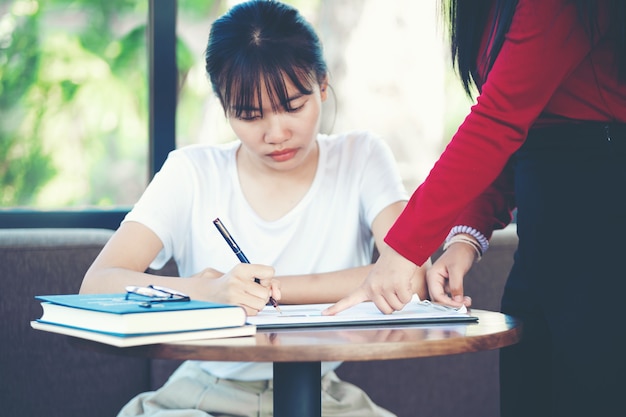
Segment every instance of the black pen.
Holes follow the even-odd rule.
[[[250,263],[247,258],[228,231],[218,217],[213,222],[216,227],[220,233],[224,238],[230,247],[242,263]],[[270,302],[278,312],[282,312],[277,302],[274,298],[270,296],[269,300]],[[258,278],[254,278],[256,283],[260,284],[260,280]]]

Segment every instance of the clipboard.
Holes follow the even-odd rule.
[[[325,327],[372,326],[389,325],[412,325],[442,323],[473,323],[478,321],[477,317],[471,315],[465,307],[459,309],[432,303],[426,300],[422,301],[415,297],[403,309],[390,314],[382,314],[373,302],[363,302],[333,316],[324,316],[320,313],[332,304],[281,305],[282,314],[278,312],[271,306],[267,306],[255,316],[248,316],[248,323],[255,324],[258,329],[275,329],[298,328]]]

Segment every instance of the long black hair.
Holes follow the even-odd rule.
[[[239,117],[257,106],[262,115],[261,94],[263,86],[268,93],[272,111],[281,109],[291,110],[286,84],[287,79],[303,94],[311,94],[315,83],[322,86],[327,76],[327,66],[323,56],[321,43],[314,30],[295,8],[277,1],[267,0],[254,0],[236,5],[212,24],[205,56],[206,70],[211,82],[213,90],[218,97],[227,115]]]
[[[472,97],[472,88],[482,84],[478,74],[478,57],[485,53],[486,60],[485,77],[491,69],[502,47],[505,36],[509,29],[519,0],[442,0],[444,18],[448,24],[452,61],[467,94]],[[608,4],[609,22],[609,33],[615,41],[617,67],[619,79],[626,82],[626,0],[604,0]],[[603,0],[568,0],[576,3],[579,18],[590,38],[596,35],[598,30],[598,3]],[[495,1],[494,16],[491,25],[488,29],[492,47],[488,52],[480,50],[482,37],[488,22],[489,13]]]

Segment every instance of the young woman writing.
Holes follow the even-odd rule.
[[[320,133],[321,108],[329,93],[328,72],[317,35],[294,8],[275,1],[251,1],[237,5],[213,23],[206,52],[206,67],[213,89],[238,140],[221,146],[189,146],[172,152],[162,168],[86,274],[80,292],[116,292],[128,285],[156,284],[180,290],[195,299],[242,305],[252,316],[264,307],[271,296],[285,304],[335,302],[360,285],[370,268],[373,244],[384,245],[383,237],[406,204],[407,197],[390,151],[383,142],[365,131],[326,136]],[[185,362],[159,391],[140,394],[121,411],[120,416],[272,416],[272,363]],[[323,416],[391,416],[357,387],[339,380],[333,371],[340,363],[322,364]],[[220,217],[252,263],[240,263],[212,222]],[[181,277],[160,277],[144,273],[149,265],[157,269],[173,256]],[[425,297],[425,270],[417,270],[412,279],[414,292]]]

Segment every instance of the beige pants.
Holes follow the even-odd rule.
[[[239,381],[217,378],[202,370],[196,362],[185,362],[174,373],[163,387],[156,391],[143,393],[132,399],[119,413],[118,417],[144,416],[159,417],[273,417],[273,390],[272,381]],[[322,416],[327,417],[396,417],[391,413],[374,404],[367,394],[357,387],[347,382],[341,381],[334,372],[330,372],[322,378]]]

